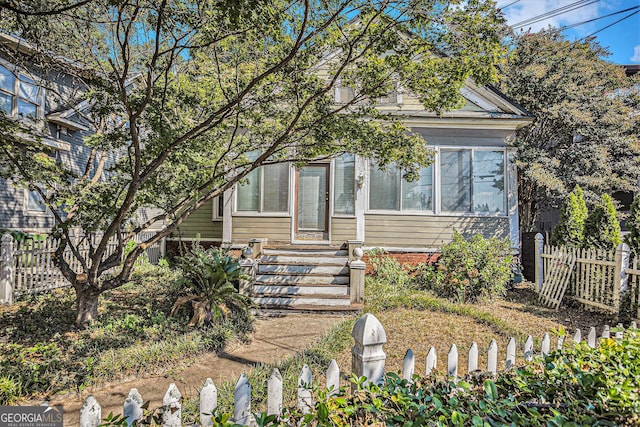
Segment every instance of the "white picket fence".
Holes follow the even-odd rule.
[[[9,234],[4,234],[2,238],[0,265],[0,303],[13,303],[13,297],[23,294],[35,294],[70,285],[53,262],[53,258],[60,241],[50,236],[42,240],[27,239],[23,241],[17,241]],[[157,264],[159,260],[164,254],[165,242],[163,240],[146,249],[146,259],[153,264]],[[90,245],[88,239],[78,236],[71,239],[81,255],[87,259]],[[66,248],[63,256],[74,271],[82,271],[80,263],[73,255],[70,248]],[[103,259],[112,254],[118,248],[116,239],[110,239]],[[139,243],[149,238],[155,233],[145,232],[135,236],[134,240]],[[92,243],[95,247],[98,242],[98,236],[92,236]]]
[[[385,355],[381,348],[386,341],[386,334],[378,320],[371,314],[365,314],[355,325],[352,333],[355,343],[352,350],[352,372],[358,376],[364,375],[370,382],[381,383],[383,379]],[[247,426],[254,424],[251,402],[252,398],[251,387],[247,376],[243,373],[235,385],[233,414],[235,423]],[[173,382],[163,397],[162,407],[158,409],[164,427],[177,427],[183,425],[182,420],[181,393]],[[199,399],[199,423],[204,426],[212,425],[212,415],[218,404],[218,390],[211,379],[207,378],[200,392]],[[283,379],[278,369],[274,369],[267,383],[267,415],[281,415],[283,406]],[[313,407],[313,381],[311,369],[305,364],[298,378],[297,397],[297,407],[303,413],[308,413]],[[102,408],[93,396],[87,396],[80,411],[80,427],[96,427],[102,422]],[[144,416],[143,399],[137,389],[132,388],[123,404],[123,417],[129,425]],[[340,387],[340,370],[336,361],[332,359],[326,372],[324,385],[329,394],[336,394]],[[498,346],[495,340],[491,340],[486,357],[486,372],[498,374]],[[458,377],[458,349],[454,343],[447,353],[447,376],[456,381]],[[416,357],[410,348],[403,359],[402,378],[411,381],[415,372]],[[468,373],[480,373],[478,343],[472,342],[468,354]],[[516,365],[518,349],[516,341],[512,336],[507,344],[505,355],[507,370]],[[437,350],[432,346],[426,356],[424,372],[426,376],[433,375],[437,367]],[[524,361],[531,361],[535,355],[533,338],[529,336],[526,340],[521,353]],[[590,347],[595,348],[598,343],[596,327],[591,327],[585,339]],[[539,354],[544,355],[551,351],[551,340],[549,334],[545,334],[541,342]],[[578,328],[572,337],[574,342],[579,343],[583,340],[582,333]],[[610,338],[611,334],[609,326],[604,325],[600,338]],[[559,350],[563,348],[565,337],[559,336],[555,348]],[[618,326],[613,338],[623,338],[622,325]],[[634,321],[628,331],[635,336],[637,327]]]

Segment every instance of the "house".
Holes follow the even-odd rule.
[[[83,173],[82,169],[91,151],[84,143],[84,138],[93,133],[91,123],[82,115],[87,104],[79,102],[79,94],[87,88],[82,80],[62,71],[49,69],[45,70],[33,65],[27,58],[32,53],[29,46],[19,39],[0,32],[0,43],[5,54],[0,59],[0,109],[11,119],[18,121],[29,129],[28,134],[19,136],[27,144],[39,144],[44,148],[44,152],[56,161],[70,166],[79,175]],[[47,209],[39,193],[4,179],[0,179],[0,229],[20,231],[30,233],[46,233],[54,226],[54,215]]]
[[[419,180],[412,182],[403,181],[401,171],[392,167],[383,172],[367,159],[347,154],[329,160],[310,163],[302,167],[286,164],[264,166],[250,174],[247,181],[226,192],[223,199],[216,200],[187,219],[173,239],[187,241],[198,239],[203,243],[243,247],[252,239],[265,239],[270,246],[295,245],[324,245],[328,247],[339,247],[349,240],[362,241],[365,248],[377,247],[396,252],[425,253],[435,251],[450,240],[454,229],[468,235],[481,234],[487,237],[509,237],[515,250],[519,247],[515,151],[509,144],[516,130],[530,122],[532,117],[494,88],[478,86],[469,81],[462,92],[466,102],[463,108],[439,115],[423,110],[420,103],[409,94],[397,93],[380,101],[379,108],[393,113],[402,114],[408,126],[436,151],[435,162],[421,171]],[[337,88],[336,103],[344,96],[345,88]]]

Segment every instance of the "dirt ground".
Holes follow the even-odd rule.
[[[176,383],[183,396],[192,396],[198,393],[206,378],[210,378],[217,384],[226,380],[235,380],[244,372],[259,364],[276,362],[290,355],[302,350],[319,337],[328,332],[331,327],[342,320],[341,316],[293,315],[282,317],[265,317],[256,319],[254,331],[249,344],[237,346],[220,355],[208,354],[201,357],[199,362],[185,368],[178,372],[172,371],[163,376],[152,376],[144,378],[134,378],[85,390],[80,394],[59,396],[49,402],[50,405],[64,405],[64,426],[79,426],[79,410],[85,398],[92,394],[102,406],[102,418],[106,417],[110,412],[121,413],[123,403],[131,388],[137,388],[145,402],[149,400],[149,408],[162,406],[162,398],[171,383]]]

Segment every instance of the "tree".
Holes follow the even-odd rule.
[[[502,90],[536,117],[533,123],[517,132],[514,144],[518,150],[518,179],[520,219],[523,230],[533,231],[539,206],[545,202],[555,207],[576,184],[582,188],[588,205],[596,204],[600,194],[617,190],[630,190],[636,187],[640,173],[637,157],[640,153],[638,133],[632,129],[636,120],[629,98],[631,93],[619,90],[630,87],[632,83],[625,75],[623,68],[606,61],[607,52],[592,39],[569,42],[557,31],[550,29],[536,34],[522,34],[516,38],[516,45],[502,71],[501,86]]]
[[[572,247],[581,247],[584,239],[584,233],[585,223],[588,213],[582,189],[577,184],[573,191],[567,197],[562,206],[560,220],[554,229],[551,238],[552,245],[566,245]]]
[[[610,250],[615,249],[622,241],[622,237],[621,230],[612,198],[607,194],[603,194],[600,201],[589,214],[585,222],[585,226],[583,247]]]
[[[396,162],[410,180],[419,168],[430,163],[433,156],[422,139],[405,128],[400,117],[381,113],[369,101],[389,93],[396,83],[416,94],[427,109],[439,112],[463,105],[459,90],[469,77],[482,84],[497,78],[496,66],[506,51],[502,45],[504,22],[490,0],[461,2],[344,0],[327,2],[260,0],[192,2],[185,0],[94,0],[54,16],[3,12],[3,28],[26,39],[33,47],[28,57],[6,45],[1,52],[19,64],[22,60],[48,70],[57,69],[80,76],[89,88],[83,98],[91,107],[89,117],[97,133],[85,142],[93,150],[80,174],[39,154],[34,144],[25,144],[9,132],[2,133],[1,175],[37,190],[54,213],[60,245],[54,260],[77,293],[77,324],[82,326],[96,317],[99,294],[125,284],[135,261],[145,248],[174,231],[189,215],[263,165],[288,161],[301,162],[348,152],[372,157],[382,166]],[[131,250],[122,260],[124,243],[158,219],[166,221],[163,229]],[[99,236],[85,258],[70,238],[71,230],[80,228],[88,236]],[[336,106],[332,95],[337,84],[353,88],[354,99]],[[142,207],[159,208],[163,212],[145,222],[134,215]],[[61,256],[68,247],[82,266],[77,272]],[[107,251],[108,239],[117,239],[117,249],[111,255]],[[104,273],[117,266],[119,273],[109,276]],[[64,60],[51,52],[63,53],[72,60]]]
[[[624,237],[625,242],[629,245],[630,249],[636,254],[640,254],[640,195],[636,195],[632,203],[629,216],[626,221],[626,227],[629,233]]]

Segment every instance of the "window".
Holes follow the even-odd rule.
[[[237,196],[237,211],[268,212],[279,213],[288,212],[289,188],[289,164],[285,163],[263,166],[254,170],[248,174],[244,183],[238,185]]]
[[[213,199],[212,204],[212,220],[215,221],[219,221],[223,219],[224,213],[224,197],[222,196],[218,196]]]
[[[7,115],[17,115],[23,117],[37,118],[41,116],[43,93],[43,89],[36,84],[34,80],[22,74],[18,74],[18,78],[8,69],[0,64],[0,110],[4,111]]]
[[[29,214],[46,214],[47,210],[44,200],[38,191],[26,189],[25,191],[26,193],[25,197],[26,201],[25,203],[26,207],[25,211]]]
[[[355,156],[350,154],[345,154],[334,159],[334,214],[345,215],[354,215],[355,211],[355,192],[354,188],[355,182]]]
[[[476,150],[457,150],[441,149],[440,153],[441,199],[441,211],[446,212],[494,213],[504,213],[506,204],[505,195],[504,151]]]
[[[402,172],[393,165],[389,166],[387,170],[383,171],[372,165],[370,169],[371,182],[369,196],[369,209],[376,210],[429,211],[433,210],[433,167],[423,168],[417,181],[409,182],[402,178]]]

